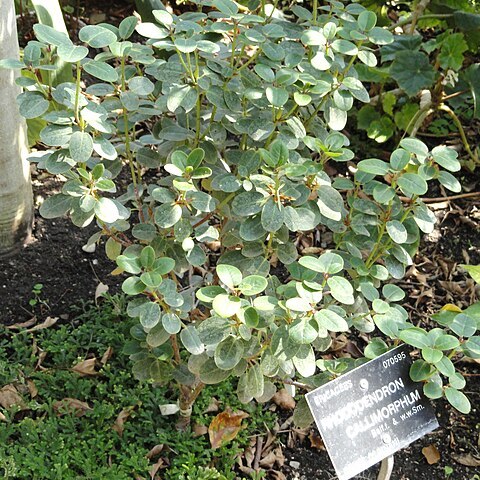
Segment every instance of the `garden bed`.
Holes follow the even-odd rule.
[[[274,480],[335,479],[335,473],[316,428],[299,429],[293,426],[293,399],[275,399],[265,404],[241,404],[236,396],[236,378],[215,386],[208,386],[194,406],[191,427],[181,434],[174,429],[176,418],[161,415],[159,405],[175,402],[179,392],[171,386],[157,386],[133,379],[131,360],[122,351],[134,321],[125,315],[126,298],[119,291],[126,274],[111,275],[116,264],[105,256],[103,243],[93,249],[83,248],[96,229],[93,225],[81,230],[64,217],[48,220],[41,218],[37,210],[45,200],[61,190],[62,182],[32,168],[36,213],[32,237],[19,254],[0,261],[0,403],[14,399],[19,408],[0,410],[0,473],[7,478],[70,478],[198,480],[270,479]],[[434,232],[423,236],[414,263],[398,283],[407,294],[402,303],[415,325],[429,330],[435,326],[432,316],[448,303],[464,309],[479,299],[480,291],[460,264],[480,265],[480,218],[479,201],[480,177],[477,171],[455,173],[464,189],[460,195],[448,194],[443,187],[433,186],[425,199],[438,218]],[[453,409],[443,398],[433,403],[441,427],[396,454],[392,480],[426,480],[437,479],[480,480],[477,473],[480,466],[480,362],[463,358],[455,365],[468,381],[464,390],[471,400],[473,410],[466,416]],[[208,427],[215,415],[230,408],[249,415],[236,439],[216,450],[209,448]],[[373,335],[357,332],[351,335],[331,333],[335,341],[325,358],[362,357],[365,347]],[[392,139],[380,148],[349,123],[346,130],[359,160],[373,156],[386,160],[396,147]],[[82,19],[89,23],[107,21],[116,24],[131,13],[131,3],[118,1],[100,4]],[[298,233],[317,254],[334,245],[331,234],[324,236]],[[351,175],[350,164],[329,162],[325,168],[330,176]],[[272,269],[281,282],[287,283],[289,274],[281,261]],[[22,40],[32,39],[28,17],[19,22]],[[378,465],[355,478],[375,480]],[[69,16],[73,39],[79,22]],[[119,180],[118,190],[125,191],[127,181]],[[458,146],[458,133],[453,133],[454,143]],[[304,392],[297,391],[296,402]],[[473,122],[471,131],[479,125]]]
[[[121,344],[118,334],[118,321],[109,304],[105,313],[80,316],[78,307],[95,301],[95,292],[99,284],[108,285],[110,294],[118,292],[119,278],[110,275],[112,264],[100,246],[92,253],[85,253],[82,249],[94,228],[79,229],[66,219],[44,220],[37,213],[33,239],[18,255],[0,261],[0,285],[2,289],[0,319],[6,326],[26,322],[30,328],[43,323],[48,317],[59,318],[49,333],[41,333],[42,338],[49,338],[52,349],[65,328],[91,328],[92,332],[104,330],[106,338]],[[466,263],[466,255],[475,265],[480,259],[479,212],[475,198],[448,202],[440,200],[436,209],[439,219],[435,232],[423,239],[414,269],[402,285],[408,292],[405,307],[409,309],[413,322],[423,326],[431,325],[430,316],[448,302],[465,307],[472,302],[473,284],[458,267],[458,263]],[[458,413],[443,400],[434,402],[440,428],[395,455],[395,465],[392,478],[396,480],[426,480],[446,478],[462,480],[474,480],[478,465],[480,422],[480,366],[474,361],[460,366],[467,379],[465,390],[471,399],[473,408],[468,416]],[[289,420],[292,412],[283,410],[272,403],[251,412],[268,412],[271,408],[279,417],[269,417],[268,427],[271,431],[280,430],[274,441],[280,448],[273,457],[269,448],[263,455],[270,454],[263,463],[268,479],[308,479],[329,480],[335,478],[331,463],[315,428],[296,429]],[[142,459],[154,445],[159,431],[154,425],[147,427],[142,418],[151,407],[152,422],[158,422],[158,428],[172,428],[175,421],[171,416],[162,420],[152,397],[165,395],[165,390],[139,384],[131,378],[130,364],[116,347],[108,375],[117,375],[119,385],[127,382],[135,397],[142,403],[142,414],[134,414],[127,424],[130,434],[120,439],[114,436],[117,454],[109,459],[118,472],[125,472],[125,458],[121,451],[139,438],[144,437],[135,458],[143,465],[136,473],[140,476],[157,461]],[[233,452],[241,451],[248,445],[255,455],[258,435],[266,440],[269,434],[262,420],[253,430],[249,425],[241,442],[234,441],[215,462],[205,455],[204,465],[217,465],[234,460]],[[38,402],[47,405],[66,396],[75,396],[75,382],[81,381],[88,385],[87,391],[104,388],[106,380],[102,375],[73,380],[72,391],[46,385]],[[56,428],[61,436],[75,435],[75,428],[97,431],[95,416],[88,414],[77,419],[73,416],[74,427],[45,417],[49,436]],[[69,357],[72,365],[49,365],[61,369],[73,366],[73,359],[95,354],[100,357],[110,345],[105,341],[93,348],[88,345],[63,345],[59,340],[56,349],[73,350]],[[54,192],[58,185],[54,180],[41,180],[34,174],[35,197],[39,200]],[[8,441],[24,438],[25,418],[38,415],[34,411],[17,415],[13,421],[14,438],[7,434]],[[192,448],[190,442],[199,442],[203,449],[209,449],[205,434],[201,439],[188,436],[189,440],[170,438],[172,450]],[[203,477],[180,477],[176,466],[168,475],[167,453],[160,478],[174,479]],[[438,449],[439,460],[430,466],[421,450],[426,447]],[[34,285],[40,281],[43,285],[40,296],[41,302],[33,307],[29,305]],[[95,409],[100,409],[106,399],[81,395],[81,400],[86,401]],[[58,455],[69,459],[68,473],[82,463],[68,456],[65,448],[59,448]],[[112,398],[110,422],[115,422],[113,411],[119,412],[125,405]],[[23,369],[22,361],[11,355],[4,358],[14,368]],[[45,378],[41,370],[34,368],[35,357],[26,376]],[[365,472],[357,479],[375,479],[378,465]],[[337,354],[343,355],[356,350],[354,345],[347,342]],[[35,333],[19,337],[27,349],[35,337]],[[478,178],[469,176],[470,189],[478,189]],[[85,452],[94,465],[102,459],[91,460],[101,453]],[[4,345],[9,343],[10,331],[0,335]],[[246,410],[229,394],[228,403]],[[39,432],[37,448],[42,448],[45,437]],[[61,381],[61,370],[54,374],[53,381]],[[200,415],[204,423],[214,417],[212,412],[207,417]],[[249,478],[237,468],[237,478]],[[54,455],[45,463],[53,468]],[[218,395],[214,388],[206,397]],[[363,347],[363,341],[358,338],[358,346]],[[104,470],[98,465],[97,475]],[[0,431],[4,430],[5,424],[0,424]],[[99,300],[101,313],[103,300]],[[1,383],[9,384],[5,377]]]

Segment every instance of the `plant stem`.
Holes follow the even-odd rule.
[[[202,96],[200,88],[197,85],[197,93],[196,112],[196,116],[195,137],[195,147],[198,147],[200,141],[201,135],[201,114]]]
[[[402,137],[402,139],[408,134],[413,137],[415,137],[422,124],[424,120],[431,112],[431,103],[429,103],[416,112],[409,122]],[[410,130],[411,126],[413,128]]]
[[[257,59],[261,52],[260,48],[259,50],[258,48],[254,55],[251,56],[248,61],[241,65],[236,71],[238,72],[250,65],[253,62]]]
[[[430,19],[445,19],[453,17],[453,14],[425,14],[423,15],[419,15],[417,18],[417,22],[421,20]],[[388,28],[390,30],[394,30],[398,27],[400,27],[409,23],[413,20],[412,16],[407,17],[409,18],[404,18]]]
[[[468,198],[472,198],[480,196],[480,192],[471,192],[451,196],[437,197],[432,197],[422,198],[422,203],[434,203],[447,201],[451,201]],[[400,196],[399,199],[403,202],[408,202],[412,203],[412,199],[407,197]]]
[[[176,364],[179,365],[181,364],[181,359],[179,347],[177,339],[177,336],[174,334],[170,336],[170,338],[171,344],[173,349],[174,357]]]
[[[79,99],[80,93],[81,71],[81,65],[80,61],[76,61],[76,85],[75,98],[74,111],[75,119],[77,124],[83,132],[84,128],[83,121],[81,121],[79,114]]]
[[[235,63],[235,55],[237,43],[237,37],[238,39],[237,32],[237,23],[234,22],[233,27],[232,49],[231,50],[230,65],[233,70]]]
[[[366,261],[366,268],[370,268],[376,260],[376,256],[381,244],[386,228],[386,224],[390,215],[391,210],[392,206],[392,201],[390,201],[386,212],[383,220],[380,226],[376,242],[369,256]]]
[[[201,220],[194,224],[192,228],[194,229],[201,225],[210,219],[215,213],[217,211],[223,206],[227,203],[235,196],[235,192],[231,192],[224,200],[222,200],[214,211],[209,213],[203,218]]]
[[[477,155],[473,153],[467,140],[466,135],[460,120],[453,110],[445,104],[443,104],[438,108],[448,113],[451,117],[458,129],[465,149],[469,155],[471,159],[475,164],[479,164],[480,162]]]
[[[410,28],[410,34],[413,35],[417,22],[419,18],[423,13],[429,4],[431,0],[420,0],[418,3],[412,16],[412,22]]]
[[[326,95],[325,95],[317,106],[314,111],[306,121],[304,124],[305,128],[307,128],[310,124],[312,120],[313,120],[324,105],[327,100],[329,96],[328,94]]]

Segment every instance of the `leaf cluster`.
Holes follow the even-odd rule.
[[[376,48],[396,47],[391,32],[376,26],[376,16],[357,3],[346,5],[334,0],[314,14],[301,7],[292,7],[292,17],[269,15],[260,7],[247,12],[230,0],[198,1],[199,11],[173,15],[163,10],[154,11],[155,22],[139,23],[135,16],[124,19],[118,27],[103,24],[81,28],[78,46],[50,27],[35,26],[36,38],[25,50],[23,61],[7,61],[8,66],[22,69],[19,109],[24,116],[46,122],[39,139],[47,149],[35,158],[38,168],[65,177],[62,192],[46,199],[39,212],[48,219],[68,214],[75,225],[83,227],[95,221],[98,227],[89,244],[105,239],[107,256],[117,263],[116,274],[126,274],[121,289],[132,297],[126,313],[137,321],[124,350],[134,362],[135,377],[160,383],[176,382],[193,393],[200,387],[238,376],[238,395],[242,402],[268,400],[276,392],[276,383],[298,380],[315,387],[360,362],[351,360],[319,360],[319,354],[329,348],[334,333],[356,330],[371,334],[376,328],[393,340],[410,340],[408,314],[399,303],[405,293],[391,282],[402,278],[414,255],[422,232],[432,232],[436,216],[421,199],[433,179],[454,192],[461,188],[452,173],[461,168],[455,150],[440,146],[430,151],[422,141],[406,137],[387,159],[370,158],[358,161],[350,174],[330,177],[327,166],[350,162],[356,157],[342,131],[355,101],[369,103],[369,95],[360,78],[361,67],[377,65]],[[298,250],[298,239],[320,227],[332,231],[335,247],[317,257]],[[41,72],[53,68],[51,61],[55,55],[76,65],[77,83],[43,84]],[[376,354],[387,346],[374,340],[368,349],[369,355]],[[124,189],[118,175],[126,168],[132,182]],[[85,74],[98,80],[85,88],[81,80]],[[146,39],[142,44],[131,41],[134,30]],[[474,349],[461,352],[476,355]]]

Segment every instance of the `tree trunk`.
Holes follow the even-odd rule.
[[[26,159],[28,153],[26,128],[25,123],[18,110],[16,99],[21,90],[15,83],[15,74],[14,70],[0,69],[0,110],[2,117],[0,124],[0,256],[9,254],[20,248],[31,232],[33,216],[33,200],[29,165]],[[7,58],[19,58],[19,51],[14,4],[14,0],[0,0],[0,59]]]

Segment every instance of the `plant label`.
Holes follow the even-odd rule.
[[[414,382],[410,379],[409,372],[411,363],[408,345],[402,345],[362,365],[307,394],[306,398],[331,460],[337,473],[339,480],[347,480],[413,442],[439,426],[433,410],[428,400],[423,394],[422,383]]]

